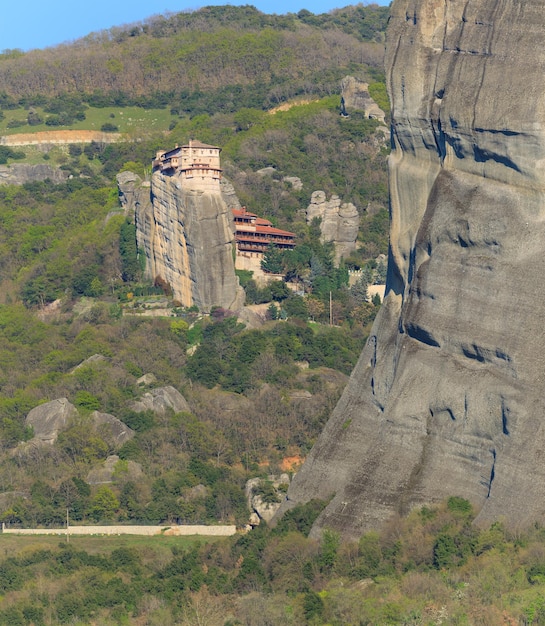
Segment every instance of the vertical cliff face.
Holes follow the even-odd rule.
[[[541,293],[545,280],[545,92],[542,85],[545,66],[543,1],[539,0],[394,0],[389,28],[386,61],[392,108],[393,151],[390,162],[391,236],[387,297],[350,382],[316,446],[290,487],[284,509],[314,497],[333,498],[314,528],[330,527],[352,537],[414,507],[458,494],[472,501],[483,524],[499,518],[514,526],[545,519],[545,405],[544,398],[545,360],[545,310]]]
[[[151,279],[159,277],[171,285],[174,298],[184,306],[197,305],[201,311],[209,311],[213,305],[236,310],[244,305],[244,295],[234,271],[233,249],[234,241],[232,214],[223,199],[220,191],[214,192],[183,190],[179,177],[156,172],[152,176],[151,203],[139,205],[136,215],[138,246],[144,251],[146,258],[146,272]]]
[[[328,201],[324,191],[314,191],[311,197],[311,201],[306,211],[306,220],[309,225],[315,217],[320,219],[321,240],[325,243],[329,242],[334,244],[334,261],[337,266],[343,257],[346,258],[355,251],[360,219],[357,209],[352,203],[342,203],[338,195],[332,195]]]

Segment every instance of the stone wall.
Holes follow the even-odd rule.
[[[31,529],[9,528],[2,524],[2,534],[33,535],[118,535],[127,534],[131,535],[154,536],[160,535],[171,536],[191,536],[195,535],[210,536],[231,536],[236,534],[236,525],[230,525],[206,526],[204,525],[173,525],[151,526],[71,526],[68,528],[43,528]]]

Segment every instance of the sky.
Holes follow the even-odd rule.
[[[0,0],[0,52],[11,49],[27,50],[52,46],[72,41],[93,32],[141,21],[153,15],[197,9],[204,6],[231,4],[236,6],[250,4],[266,13],[275,14],[295,13],[302,9],[307,9],[315,14],[324,13],[336,8],[358,3],[358,0],[263,0],[235,2],[225,2],[221,0],[211,0],[202,2],[196,0],[26,0],[21,4],[12,0]],[[375,0],[375,4],[388,5],[390,0]],[[365,0],[364,4],[371,3]]]

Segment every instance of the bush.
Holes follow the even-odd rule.
[[[313,524],[327,504],[327,501],[317,499],[313,499],[307,503],[299,505],[288,511],[282,516],[273,532],[275,534],[285,534],[291,531],[297,531],[308,537]]]
[[[6,146],[0,146],[0,164],[7,164],[8,159],[20,160],[26,158],[26,153],[19,151],[15,151],[10,148]]]
[[[317,593],[313,591],[309,591],[304,595],[303,602],[303,611],[306,619],[311,620],[315,618],[322,618],[324,611],[324,603],[321,597]]]
[[[90,411],[99,410],[100,408],[100,402],[98,398],[85,390],[81,390],[76,393],[75,400],[75,404],[80,408],[86,409]]]
[[[109,123],[104,123],[101,127],[101,131],[106,132],[118,132],[119,129],[117,125],[107,122]]]
[[[120,417],[120,420],[132,429],[138,432],[143,432],[152,428],[155,423],[155,416],[152,410],[147,410],[139,412],[131,410],[125,410]]]

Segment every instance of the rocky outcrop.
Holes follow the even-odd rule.
[[[114,416],[106,413],[102,413],[98,411],[93,411],[91,414],[91,419],[99,434],[100,434],[115,448],[119,447],[134,437],[134,431],[121,421]]]
[[[385,122],[385,114],[376,103],[369,93],[369,84],[359,80],[351,76],[347,76],[341,82],[341,111],[343,115],[349,115],[351,110],[358,110],[363,111],[365,116],[371,119],[376,119],[383,123]]]
[[[0,165],[0,184],[11,185],[21,185],[27,183],[49,180],[55,184],[64,182],[69,177],[65,171],[47,164],[38,164],[34,165],[19,163],[13,163],[9,165]]]
[[[244,294],[235,274],[233,256],[234,234],[231,211],[223,199],[221,192],[198,191],[183,189],[180,179],[176,174],[170,176],[157,171],[152,176],[151,204],[141,205],[136,209],[137,240],[146,257],[146,273],[150,279],[159,278],[170,285],[174,299],[188,307],[195,305],[202,311],[207,312],[215,305],[234,310],[240,308],[244,302]]]
[[[116,177],[118,188],[118,195],[120,203],[124,210],[125,214],[132,219],[135,215],[144,214],[151,211],[151,206],[150,185],[148,181],[143,181],[140,176],[130,171],[125,171],[118,174]]]
[[[167,410],[171,410],[176,413],[183,412],[190,412],[190,408],[184,397],[172,386],[167,386],[151,390],[151,391],[144,394],[140,399],[131,404],[131,409],[138,412],[149,410],[159,414],[164,414]]]
[[[261,519],[267,523],[271,522],[278,510],[284,493],[290,482],[290,478],[288,474],[282,474],[278,476],[271,475],[266,479],[258,478],[254,478],[247,481],[245,488],[247,501],[250,512],[250,525],[253,526],[259,525]]]
[[[66,398],[61,398],[43,404],[36,407],[29,412],[25,419],[25,425],[31,427],[34,432],[33,443],[38,443],[53,444],[57,440],[58,434],[67,428],[71,419],[77,414],[76,407],[69,402]]]
[[[116,472],[126,480],[138,481],[142,479],[143,473],[141,465],[133,461],[127,461],[126,466],[122,468],[118,467],[119,456],[115,455],[109,455],[101,465],[89,471],[86,477],[86,482],[91,485],[95,485],[112,483],[116,477]]]
[[[311,195],[311,200],[306,212],[307,223],[311,223],[314,218],[320,218],[321,242],[333,242],[335,250],[335,261],[337,265],[342,257],[347,258],[351,252],[355,251],[360,219],[356,207],[351,203],[341,203],[339,196],[333,194],[328,201],[324,191],[316,191]]]
[[[99,354],[95,354],[83,361],[73,368],[70,373],[73,373],[78,370],[85,367],[91,367],[95,365],[107,362],[108,358],[103,355]]]
[[[545,238],[545,93],[542,88],[545,54],[542,44],[545,18],[542,1],[500,2],[493,0],[394,0],[391,10],[386,60],[392,111],[393,151],[390,162],[391,228],[387,295],[369,339],[345,391],[317,444],[289,489],[284,509],[312,498],[333,498],[316,523],[313,534],[328,526],[352,538],[396,515],[455,494],[469,499],[477,509],[477,524],[499,519],[514,527],[545,521],[545,499],[543,362],[544,358],[543,305],[539,292],[545,273],[543,242]]]
[[[220,187],[222,196],[229,210],[235,209],[240,210],[241,206],[240,202],[233,186],[231,182],[224,178],[222,178],[220,182]]]

